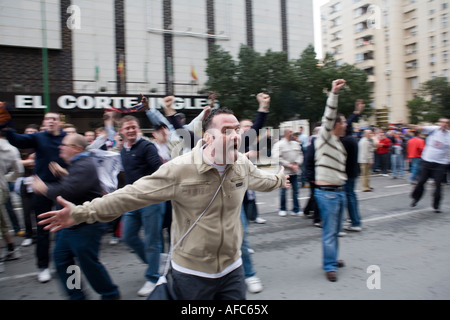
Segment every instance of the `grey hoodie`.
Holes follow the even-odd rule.
[[[15,181],[18,177],[22,176],[24,172],[24,168],[21,162],[21,158],[18,149],[14,147],[4,138],[0,138],[0,188],[3,190],[8,190],[7,182],[11,182]]]

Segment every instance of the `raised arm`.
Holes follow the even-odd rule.
[[[331,135],[331,131],[334,129],[335,120],[337,116],[338,104],[338,95],[341,89],[345,86],[346,82],[342,79],[332,81],[332,89],[330,94],[327,100],[326,106],[322,120],[322,124],[321,128],[320,133],[326,141]]]
[[[354,134],[353,133],[353,122],[357,122],[365,107],[364,101],[361,99],[357,99],[355,103],[355,109],[353,113],[347,117],[347,121],[346,136]]]

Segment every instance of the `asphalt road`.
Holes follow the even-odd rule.
[[[338,271],[338,281],[334,283],[327,281],[321,266],[321,229],[312,225],[312,220],[301,217],[290,216],[278,217],[279,190],[269,193],[257,193],[259,216],[267,220],[266,224],[249,224],[249,242],[255,253],[252,257],[257,274],[263,282],[264,290],[258,294],[247,294],[247,300],[405,300],[450,300],[450,274],[448,267],[450,263],[450,186],[443,187],[442,213],[434,213],[431,207],[431,196],[432,185],[427,185],[427,191],[417,207],[409,207],[412,186],[403,179],[392,179],[388,177],[372,176],[374,192],[362,193],[356,186],[363,226],[362,232],[349,232],[339,240],[340,250],[339,258],[345,260],[346,266]],[[0,274],[0,300],[65,300],[53,269],[53,280],[44,284],[38,283],[33,246],[21,248],[22,258],[5,263],[5,272]],[[101,260],[120,289],[123,300],[146,300],[137,296],[137,292],[144,282],[145,265],[122,243],[112,246],[108,244],[110,234],[103,238]],[[309,195],[309,189],[301,188],[300,197],[303,207]],[[100,298],[87,283],[83,283],[91,299]],[[20,244],[23,238],[15,237],[16,244]]]

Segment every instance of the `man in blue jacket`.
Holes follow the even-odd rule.
[[[147,280],[142,288],[138,292],[138,296],[147,296],[152,292],[159,277],[159,270],[160,254],[162,251],[162,238],[161,233],[165,210],[165,203],[162,202],[129,212],[123,215],[122,219],[123,227],[123,237],[126,244],[131,247],[143,262],[149,264],[145,275]],[[158,169],[162,164],[157,148],[154,144],[140,136],[141,133],[138,118],[130,115],[125,115],[120,122],[120,132],[124,139],[124,143],[121,153],[122,162],[125,178],[125,183],[128,185],[145,176],[150,175]],[[145,237],[144,242],[139,236],[139,232],[142,226],[144,229]]]
[[[34,174],[46,183],[56,182],[58,179],[49,171],[49,163],[54,161],[65,169],[66,163],[59,157],[59,147],[66,134],[61,128],[61,123],[60,114],[51,112],[44,115],[43,125],[47,130],[32,134],[18,134],[12,129],[6,128],[2,131],[4,135],[13,146],[24,149],[28,148],[32,148],[36,151]],[[38,280],[43,283],[49,281],[51,277],[49,266],[49,251],[50,247],[49,232],[38,225],[37,228],[36,254],[37,258],[37,265],[40,271],[38,275]],[[33,209],[37,217],[40,214],[51,210],[55,203],[50,199],[44,196],[35,194],[33,197]]]
[[[100,294],[103,300],[120,299],[118,288],[112,281],[107,271],[99,259],[99,251],[102,237],[106,230],[105,223],[96,222],[91,224],[84,223],[60,230],[56,235],[55,248],[53,254],[56,269],[64,289],[71,300],[85,300],[85,296],[80,281],[70,282],[71,273],[69,267],[75,265],[75,256],[80,268],[95,291]],[[85,151],[88,144],[86,138],[76,133],[65,136],[60,147],[60,156],[69,165],[67,172],[55,163],[51,163],[52,172],[57,176],[63,176],[59,182],[45,183],[39,178],[35,177],[33,188],[35,192],[53,200],[58,196],[62,196],[75,204],[81,204],[103,195],[102,190],[95,163],[90,153]]]

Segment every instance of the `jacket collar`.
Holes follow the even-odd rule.
[[[203,139],[200,139],[197,143],[197,144],[192,151],[192,156],[193,162],[196,166],[199,173],[202,174],[212,169],[213,169],[213,167],[205,162],[205,161],[203,157],[203,150],[206,144],[205,143]]]

